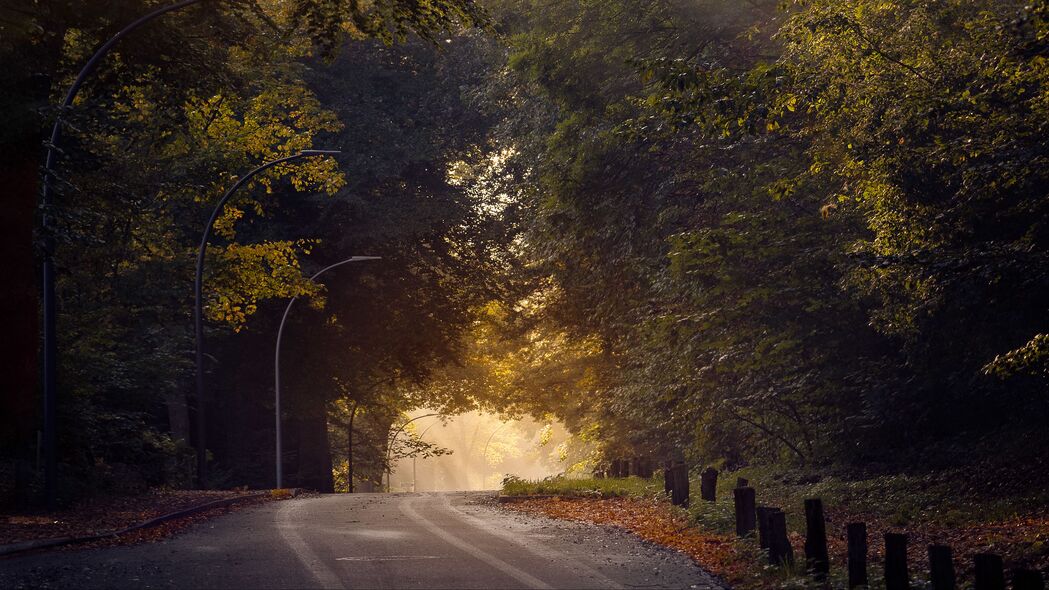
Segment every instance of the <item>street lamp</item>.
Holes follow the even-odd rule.
[[[482,469],[484,469],[488,466],[487,461],[487,452],[489,445],[496,433],[497,433],[504,427],[509,423],[506,422],[502,422],[499,427],[494,430],[488,438],[485,445],[482,455]],[[482,476],[482,489],[486,482],[486,476]]]
[[[390,440],[388,444],[386,461],[387,479],[387,491],[392,491],[392,487],[391,479],[392,475],[391,464],[391,455],[393,447],[397,437],[408,425],[417,420],[429,417],[438,416],[444,416],[440,413],[431,413],[415,417],[407,421],[399,427]]]
[[[206,487],[206,478],[207,474],[204,378],[203,374],[204,346],[202,279],[206,251],[214,224],[225,205],[240,187],[257,174],[279,164],[307,157],[341,154],[339,150],[303,150],[293,155],[264,163],[242,177],[224,194],[215,207],[205,228],[198,252],[195,279],[195,305],[194,309],[196,354],[196,390],[197,444],[196,453],[198,485],[202,488]]]
[[[43,301],[43,443],[45,458],[45,497],[48,510],[54,508],[57,486],[57,461],[56,440],[57,418],[57,373],[56,304],[53,254],[54,250],[54,238],[51,231],[52,176],[59,144],[61,139],[62,115],[71,108],[78,93],[87,78],[97,67],[101,60],[121,39],[134,30],[162,15],[204,1],[200,0],[184,0],[174,4],[157,9],[141,17],[123,28],[98,49],[81,69],[67,93],[57,114],[46,150],[42,181],[41,200],[42,217],[41,226],[44,240],[42,281]]]
[[[283,489],[282,442],[281,400],[280,379],[280,357],[282,337],[285,324],[293,305],[298,299],[297,294],[288,302],[279,326],[276,340],[274,365],[275,385],[276,462],[276,489]],[[349,263],[381,259],[381,257],[365,256],[355,256],[326,267],[314,274],[309,280],[313,281],[326,272]]]
[[[416,486],[416,461],[417,457],[413,455],[412,460],[413,460],[412,469],[412,492],[414,493],[417,491]],[[430,429],[434,426],[441,422],[434,422],[425,429],[419,434],[420,441]]]

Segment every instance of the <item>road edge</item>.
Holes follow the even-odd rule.
[[[210,501],[187,508],[158,516],[123,529],[88,536],[39,539],[4,545],[0,545],[0,558],[4,558],[20,553],[90,542],[118,537],[133,532],[154,527],[164,523],[212,509],[231,505],[240,502],[272,495],[274,491],[261,491],[229,498]],[[301,491],[297,489],[291,489],[287,497],[297,497]]]

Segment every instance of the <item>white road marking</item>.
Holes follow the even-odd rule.
[[[452,505],[449,497],[446,493],[443,497],[443,504],[450,510],[455,512],[464,520],[476,527],[486,532],[500,537],[522,547],[533,554],[541,558],[556,561],[562,559],[564,555],[545,549],[538,548],[515,535],[501,528],[492,526],[492,524],[470,514]],[[599,581],[603,587],[619,590],[625,588],[620,584],[578,560],[572,561],[572,567],[582,571]],[[552,535],[533,536],[532,537],[535,538],[556,538]]]
[[[355,556],[353,557],[345,557],[337,558],[336,561],[398,561],[415,560],[440,559],[445,556]]]
[[[276,512],[277,529],[284,542],[292,551],[308,572],[312,574],[322,588],[344,589],[345,587],[338,575],[323,562],[310,548],[298,532],[295,515],[303,504],[295,500],[281,501],[281,508]]]
[[[411,506],[415,499],[405,498],[399,505],[402,513],[417,522],[433,534],[448,543],[458,548],[531,588],[542,589],[551,589],[552,587],[541,580],[523,571],[451,534],[419,514]]]

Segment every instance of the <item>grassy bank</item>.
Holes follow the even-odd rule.
[[[802,558],[805,528],[803,501],[807,498],[822,498],[825,507],[834,587],[844,586],[845,551],[844,528],[848,522],[866,522],[869,534],[872,583],[876,586],[880,580],[882,537],[886,532],[904,532],[910,536],[909,555],[913,581],[920,583],[927,579],[926,548],[930,543],[947,544],[953,548],[960,582],[972,581],[972,554],[985,551],[1002,554],[1008,569],[1022,567],[1038,569],[1045,573],[1049,567],[1049,496],[1044,489],[996,485],[993,472],[942,471],[933,474],[848,477],[769,467],[753,467],[720,474],[715,503],[700,500],[698,475],[691,482],[691,505],[686,514],[695,527],[713,535],[732,536],[735,530],[732,491],[738,477],[746,478],[756,491],[759,505],[775,506],[784,510],[796,555]],[[507,495],[552,495],[575,498],[632,498],[665,501],[661,476],[648,480],[633,477],[622,479],[579,479],[555,478],[533,482],[509,479],[503,491]],[[795,587],[806,582],[794,572],[768,570],[752,539],[734,550],[738,556],[751,556],[749,567],[766,571],[753,584],[759,587]]]

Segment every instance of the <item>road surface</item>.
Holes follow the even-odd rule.
[[[313,496],[265,504],[198,524],[184,533],[160,542],[123,547],[53,552],[0,560],[0,588],[83,588],[100,587],[169,588],[499,588],[721,588],[720,584],[684,555],[651,545],[616,529],[552,520],[503,510],[491,503],[491,496],[474,493],[431,493],[427,494],[369,494]]]

